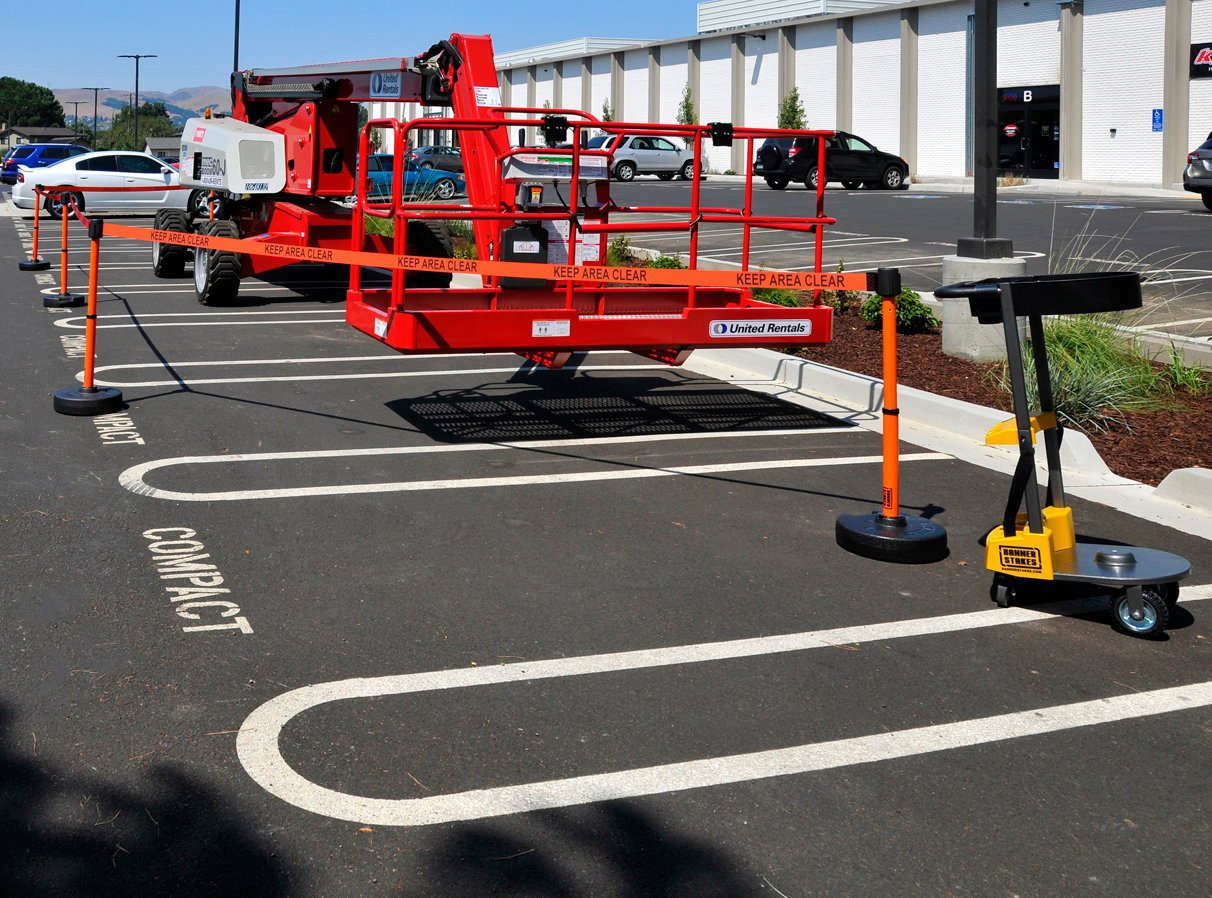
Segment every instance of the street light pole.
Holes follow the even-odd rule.
[[[82,104],[85,101],[65,101],[65,103],[70,103],[74,106],[73,113],[73,123],[78,125],[78,106]]]
[[[140,60],[143,58],[157,58],[157,54],[119,54],[119,58],[131,58],[135,60],[135,91],[133,104],[134,108],[134,137],[135,149],[139,150],[138,141],[138,120],[139,98],[139,78]]]
[[[239,71],[239,47],[240,25],[240,0],[235,0],[234,21],[233,65],[232,70],[234,72]]]
[[[87,87],[81,89],[94,91],[94,106],[93,129],[92,149],[96,150],[97,119],[98,117],[98,91],[110,89],[106,87]]]

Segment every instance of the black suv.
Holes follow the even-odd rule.
[[[839,180],[846,189],[855,189],[861,186],[888,189],[904,189],[908,187],[909,176],[908,165],[903,158],[879,150],[865,140],[847,132],[837,131],[833,137],[826,138],[826,182]],[[789,138],[768,138],[758,150],[753,168],[754,175],[765,178],[771,188],[781,190],[791,181],[802,182],[810,189],[816,190],[819,176],[817,138],[803,137]]]

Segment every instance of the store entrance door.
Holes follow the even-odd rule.
[[[1059,178],[1060,111],[1059,85],[1039,86],[999,88],[998,121],[998,173],[1036,179]]]

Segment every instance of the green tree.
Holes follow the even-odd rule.
[[[676,118],[677,123],[683,125],[698,125],[698,117],[691,86],[688,82],[684,87]],[[688,137],[683,140],[689,148],[694,142],[693,138]]]
[[[124,106],[115,114],[111,128],[107,131],[98,134],[97,149],[109,149],[142,150],[148,137],[166,137],[177,136],[180,132],[173,124],[164,104],[160,102],[148,102],[139,106],[138,141],[136,146],[134,127],[134,117],[130,106]]]
[[[0,78],[0,120],[9,126],[20,125],[43,127],[64,127],[65,123],[64,111],[51,90],[36,84],[6,76]]]
[[[779,104],[777,127],[781,129],[803,129],[807,127],[805,120],[805,111],[798,92],[798,88],[792,87]]]
[[[611,106],[610,99],[603,100],[602,109],[601,120],[605,122],[613,122],[615,119],[614,112]]]

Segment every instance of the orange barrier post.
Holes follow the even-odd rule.
[[[899,410],[897,396],[896,300],[902,289],[899,269],[882,268],[877,271],[877,292],[882,298],[882,333],[884,385],[882,446],[883,450],[883,495],[881,511],[870,514],[851,514],[838,516],[834,535],[839,546],[855,554],[876,560],[900,563],[928,563],[944,559],[948,553],[946,532],[942,526],[927,518],[901,514],[899,508]]]
[[[68,230],[70,214],[70,196],[66,194],[60,194],[62,229],[61,254],[60,291],[56,294],[45,295],[42,300],[45,308],[77,307],[84,304],[85,296],[78,294],[73,294],[68,291]]]
[[[67,388],[56,392],[54,396],[54,410],[60,414],[75,415],[90,415],[107,414],[120,410],[124,404],[121,391],[111,387],[97,388],[94,384],[96,337],[97,299],[100,242],[103,232],[103,222],[97,218],[89,222],[88,230],[90,242],[89,283],[87,300],[85,362],[82,386]]]
[[[50,262],[38,256],[39,246],[39,232],[41,197],[41,193],[35,189],[34,219],[31,254],[29,259],[19,262],[19,271],[44,271],[50,268]]]

